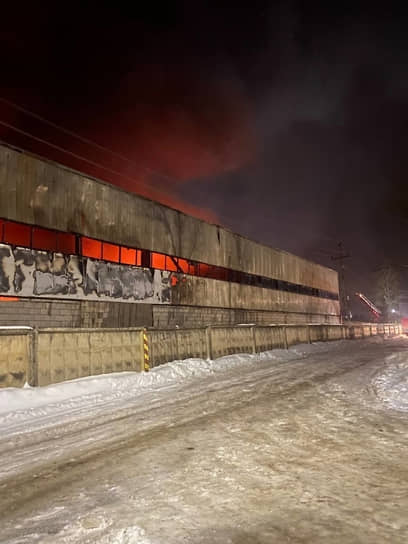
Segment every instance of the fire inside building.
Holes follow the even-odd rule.
[[[42,327],[126,327],[130,326],[179,327],[243,323],[339,323],[340,318],[337,272],[282,251],[270,248],[245,238],[219,226],[205,222],[168,207],[7,146],[0,146],[0,325],[28,325]]]

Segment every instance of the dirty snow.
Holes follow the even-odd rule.
[[[388,406],[393,409],[404,412],[408,412],[408,353],[399,353],[393,354],[386,359],[386,368],[373,380],[373,386],[377,396]]]
[[[308,354],[326,350],[339,350],[348,340],[342,340],[330,343],[300,344],[287,350],[277,349],[255,355],[247,354],[238,354],[226,356],[213,360],[193,358],[181,361],[175,361],[153,368],[149,373],[127,372],[113,373],[82,378],[42,387],[31,387],[27,384],[22,388],[10,388],[0,389],[0,428],[3,433],[16,431],[33,430],[33,425],[41,423],[51,425],[65,417],[79,417],[83,414],[89,415],[90,410],[101,407],[108,408],[157,390],[174,386],[187,380],[197,380],[216,373],[224,373],[231,369],[266,360],[277,363],[303,358]]]
[[[0,543],[14,544],[180,544],[237,544],[285,542],[322,544],[408,542],[408,476],[404,455],[408,447],[408,423],[405,410],[408,339],[376,339],[296,346],[288,350],[277,350],[259,355],[233,355],[213,361],[191,360],[168,363],[145,374],[128,373],[96,376],[41,388],[0,390],[0,511],[2,523]]]

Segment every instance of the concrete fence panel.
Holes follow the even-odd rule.
[[[69,329],[7,330],[0,331],[0,387],[21,386],[27,381],[32,385],[46,385],[85,376],[122,371],[139,371],[144,368],[143,333],[145,329],[137,328],[125,329]],[[283,348],[300,343],[334,340],[342,338],[363,338],[378,334],[393,335],[401,333],[401,326],[397,324],[362,324],[344,325],[315,324],[309,325],[227,326],[187,329],[151,329],[146,332],[151,366],[152,367],[174,360],[180,360],[192,357],[214,359],[228,354],[261,352],[276,348]]]
[[[176,334],[176,329],[160,330],[152,330],[147,331],[150,357],[150,366],[154,367],[167,362],[179,359],[178,340]]]
[[[274,349],[279,348],[286,348],[286,341],[285,330],[284,326],[278,326],[270,325],[268,326],[258,326],[254,327],[255,349],[257,353]]]
[[[175,331],[176,333],[178,352],[178,359],[197,358],[205,359],[208,357],[207,338],[206,329],[179,329]]]
[[[339,340],[343,338],[343,328],[342,326],[330,325],[326,325],[326,332],[327,340]]]
[[[290,346],[296,344],[305,343],[309,343],[309,330],[307,325],[296,325],[292,326],[291,324],[286,327],[286,331],[287,345]]]
[[[351,327],[352,329],[352,337],[356,339],[363,338],[364,338],[364,327],[360,325],[355,325]]]
[[[225,355],[237,353],[255,353],[254,331],[252,326],[237,326],[235,327],[216,327],[210,329],[211,335],[211,352],[212,358],[217,358]]]
[[[273,349],[278,348],[286,349],[287,347],[286,327],[282,325],[277,325],[279,326],[271,326],[272,338],[272,343]]]
[[[16,331],[9,330],[5,331],[0,331],[0,387],[22,387],[27,382],[31,382],[30,376],[31,372],[30,364],[31,360],[32,344],[32,335],[25,331]]]
[[[310,341],[313,342],[317,342],[324,341],[325,339],[325,325],[309,325],[310,337]]]
[[[137,371],[142,369],[142,342],[141,329],[42,329],[38,334],[37,373],[37,385],[45,385],[87,376],[122,371]]]

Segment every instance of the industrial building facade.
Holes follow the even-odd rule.
[[[69,326],[84,327],[138,326],[175,327],[244,323],[339,323],[338,279],[336,272],[287,253],[256,243],[216,225],[210,224],[152,201],[11,148],[0,145],[0,325]]]

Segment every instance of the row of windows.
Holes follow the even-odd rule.
[[[180,273],[277,290],[318,297],[338,300],[337,294],[315,288],[220,267],[197,262],[152,251],[126,247],[78,235],[51,230],[0,219],[0,241],[13,245],[48,251],[59,252],[66,254],[78,254],[85,257],[123,264]]]
[[[67,233],[54,231],[47,229],[27,225],[19,223],[0,219],[0,240],[11,245],[27,247],[40,250],[43,249],[50,251],[59,252],[67,254],[76,254],[76,235]]]

